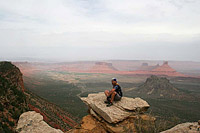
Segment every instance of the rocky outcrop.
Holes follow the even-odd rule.
[[[161,132],[162,133],[200,133],[200,119],[199,122],[190,122],[179,124],[172,128],[168,130]]]
[[[89,94],[88,97],[81,98],[81,100],[87,104],[89,108],[89,115],[83,117],[80,127],[78,127],[75,129],[68,131],[73,133],[84,132],[90,133],[95,132],[126,132],[141,132],[146,130],[147,131],[151,130],[154,124],[155,118],[145,114],[143,113],[149,108],[149,104],[145,101],[140,98],[134,98],[122,97],[121,101],[114,102],[112,106],[108,107],[106,105],[104,102],[106,99],[105,95],[103,92],[99,92],[101,93]]]
[[[20,133],[41,133],[45,132],[52,133],[62,133],[62,131],[58,129],[55,129],[51,127],[45,122],[43,120],[43,116],[38,113],[37,113],[34,111],[28,111],[30,112],[26,112],[21,115],[18,122],[17,126],[16,131]]]
[[[92,110],[102,117],[103,117],[103,119],[110,123],[116,123],[122,121],[132,114],[134,112],[139,111],[144,111],[148,109],[149,108],[149,104],[145,101],[140,98],[133,98],[121,97],[123,98],[119,101],[114,103],[114,105],[108,108],[104,102],[106,99],[106,97],[104,93],[102,91],[101,93],[91,94],[89,94],[87,98],[81,98],[81,100],[87,104],[89,106],[90,110]]]

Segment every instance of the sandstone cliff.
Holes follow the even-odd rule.
[[[19,69],[15,66],[9,62],[0,62],[0,132],[12,132],[15,130],[14,128],[21,113],[22,113],[28,110],[27,98],[25,94],[23,93],[24,91],[24,87],[22,75]]]

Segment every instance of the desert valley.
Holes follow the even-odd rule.
[[[83,116],[87,115],[87,107],[80,99],[80,97],[87,97],[88,94],[93,93],[102,92],[107,89],[111,89],[111,85],[110,81],[112,77],[116,77],[123,89],[124,95],[128,97],[140,97],[146,100],[150,105],[149,113],[156,117],[157,121],[157,125],[160,131],[164,130],[176,125],[176,124],[191,121],[197,121],[200,117],[199,110],[200,102],[200,80],[199,75],[200,69],[200,63],[196,62],[154,61],[138,61],[114,60],[112,61],[93,61],[71,62],[55,63],[33,62],[14,62],[15,65],[19,67],[23,74],[25,88],[29,91],[50,102],[57,105],[72,115],[76,120],[80,120]],[[39,107],[38,109],[42,111],[43,109]],[[158,77],[152,77],[151,75],[154,75]],[[180,67],[184,65],[184,67]]]

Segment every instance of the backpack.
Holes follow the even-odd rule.
[[[121,88],[118,84],[117,86],[118,86],[116,90],[116,91],[122,98],[123,94]]]

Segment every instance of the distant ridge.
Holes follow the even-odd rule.
[[[139,64],[138,61],[135,65],[137,64],[138,66],[137,67],[132,64],[127,63],[123,64],[123,62],[119,63],[121,62],[113,63],[107,62],[101,61],[103,62],[85,62],[65,63],[57,63],[53,64],[31,63],[15,63],[22,71],[25,76],[28,75],[33,74],[34,72],[46,70],[59,71],[64,71],[78,73],[102,73],[128,75],[143,75],[147,76],[152,75],[164,76],[173,77],[193,77],[195,76],[191,76],[178,72],[173,68],[169,65],[167,61],[165,62],[160,66],[158,62],[157,65],[148,65],[148,63],[146,62],[141,62],[142,65],[139,65],[140,61]],[[130,68],[129,70],[125,69],[121,69],[120,67],[125,67],[125,66]]]
[[[167,61],[162,64],[164,65],[159,66],[159,64],[158,64],[154,66],[148,66],[148,64],[147,63],[143,63],[142,66],[143,69],[142,70],[130,71],[119,71],[114,67],[113,67],[112,63],[102,62],[96,62],[94,66],[90,69],[86,71],[80,71],[80,72],[97,73],[113,73],[117,74],[132,75],[159,75],[164,76],[179,77],[183,77],[187,76],[178,72],[174,69],[169,66]]]

